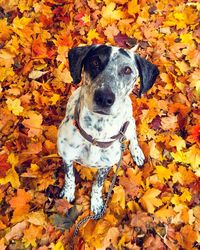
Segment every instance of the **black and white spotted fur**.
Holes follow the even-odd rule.
[[[100,141],[110,141],[110,137],[119,133],[119,130],[126,121],[130,122],[126,133],[126,137],[130,142],[129,148],[134,160],[138,166],[142,166],[145,158],[141,149],[138,144],[135,123],[132,113],[132,104],[129,95],[135,83],[136,79],[140,76],[141,87],[140,88],[140,95],[150,89],[155,81],[158,74],[157,67],[138,55],[129,50],[105,45],[93,45],[74,48],[69,51],[69,64],[70,70],[74,83],[80,83],[82,68],[84,69],[83,80],[83,85],[73,93],[68,102],[65,117],[59,128],[58,137],[58,151],[65,163],[65,184],[62,190],[61,195],[67,198],[70,203],[75,199],[75,179],[73,169],[73,162],[77,162],[86,166],[99,168],[96,179],[92,187],[91,198],[91,210],[96,214],[100,213],[103,207],[102,190],[104,180],[111,167],[119,161],[120,157],[120,143],[117,139],[112,145],[107,148],[101,148],[94,145],[82,137],[74,123],[74,110],[76,105],[78,105],[79,113],[79,121],[82,128],[90,135],[94,138]]]

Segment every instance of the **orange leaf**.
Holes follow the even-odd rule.
[[[41,126],[43,119],[43,118],[41,114],[37,114],[36,112],[31,111],[28,113],[29,119],[25,119],[22,123],[23,125],[29,129],[28,134],[29,137],[40,136],[42,132],[42,128]]]
[[[153,188],[152,189],[148,189],[145,193],[140,199],[139,202],[141,202],[142,206],[150,213],[153,213],[156,208],[162,205],[162,203],[161,199],[157,198],[156,198],[161,192],[160,190]]]
[[[29,211],[30,206],[29,205],[28,203],[32,200],[32,194],[29,192],[27,192],[23,189],[18,189],[17,192],[17,196],[10,199],[9,203],[14,210],[13,217],[13,218],[18,217],[24,215],[26,215]]]

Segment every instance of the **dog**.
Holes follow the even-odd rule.
[[[145,157],[138,143],[137,139],[135,122],[132,113],[132,105],[129,96],[138,77],[140,77],[140,83],[139,96],[151,88],[160,72],[157,67],[131,50],[105,45],[89,45],[70,49],[68,54],[69,68],[74,84],[80,83],[82,70],[83,68],[83,84],[75,90],[69,99],[66,110],[66,114],[58,130],[58,137],[57,144],[58,152],[64,161],[65,182],[60,195],[67,198],[68,202],[72,202],[75,198],[75,178],[73,168],[73,161],[89,167],[95,167],[98,169],[96,179],[92,186],[91,197],[91,209],[95,215],[101,213],[104,205],[102,195],[102,190],[105,179],[111,167],[118,162],[121,156],[121,140],[125,138],[130,141],[129,149],[136,164],[141,167],[144,163]]]

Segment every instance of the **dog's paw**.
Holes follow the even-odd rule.
[[[99,198],[92,196],[91,199],[91,211],[96,215],[100,214],[103,209],[104,205],[104,203],[102,197],[97,197]]]
[[[143,166],[145,160],[145,156],[144,156],[143,152],[139,146],[135,146],[135,147],[130,148],[132,156],[134,160],[138,167],[139,165],[139,167]]]
[[[69,188],[69,186],[64,186],[61,191],[59,196],[61,197],[59,198],[66,198],[68,202],[73,202],[75,198],[74,192],[75,194],[75,188]]]

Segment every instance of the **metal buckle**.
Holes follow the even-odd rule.
[[[124,133],[122,131],[118,132],[122,135],[120,139],[119,137],[119,142],[122,143],[124,143],[126,141],[126,137]]]
[[[92,140],[92,144],[96,146],[97,146],[97,141],[94,137]]]

